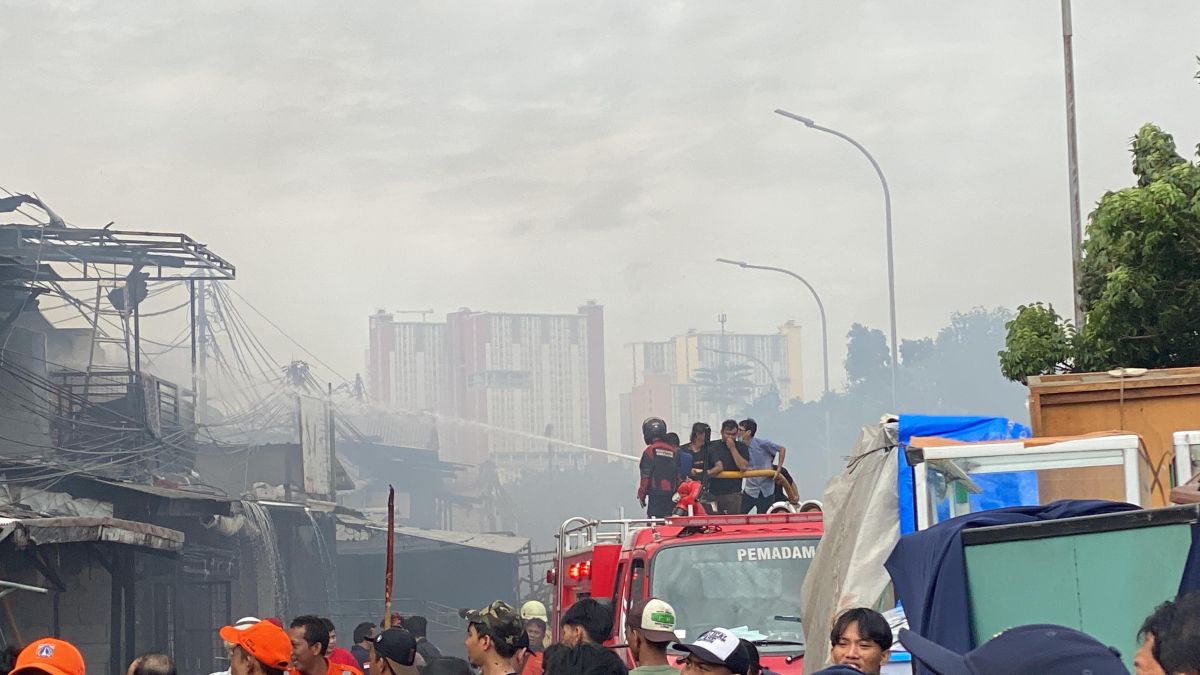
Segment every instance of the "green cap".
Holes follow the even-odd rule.
[[[527,640],[524,624],[517,610],[507,603],[497,600],[480,610],[459,609],[459,616],[471,623],[484,626],[486,633],[494,639],[514,647],[527,646]]]

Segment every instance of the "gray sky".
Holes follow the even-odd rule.
[[[38,193],[75,224],[187,231],[239,266],[236,289],[324,359],[348,375],[362,370],[368,314],[379,307],[569,312],[589,297],[606,305],[610,395],[626,385],[622,342],[665,338],[688,328],[714,328],[720,311],[737,331],[768,331],[790,317],[806,325],[807,392],[820,390],[816,307],[793,280],[713,264],[717,255],[791,267],[816,285],[829,311],[833,369],[840,376],[844,334],[853,320],[887,329],[881,191],[868,163],[848,144],[771,114],[776,106],[794,110],[856,137],[879,158],[893,189],[900,336],[930,336],[957,310],[1046,299],[1069,312],[1069,241],[1059,4],[1053,1],[689,2],[521,0],[501,2],[311,3],[5,2],[0,69],[8,88],[0,124],[5,159],[0,186]],[[1082,195],[1086,212],[1105,190],[1130,184],[1127,140],[1142,122],[1154,121],[1173,134],[1189,156],[1200,136],[1200,89],[1192,79],[1200,46],[1200,2],[1089,0],[1074,3]],[[261,335],[282,354],[299,353],[264,326]]]

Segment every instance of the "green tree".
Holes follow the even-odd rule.
[[[740,411],[750,400],[755,388],[752,378],[753,366],[745,362],[732,358],[721,360],[716,366],[698,368],[693,380],[699,387],[700,399],[716,406],[725,416],[735,411]]]
[[[1086,320],[1079,331],[1049,308],[1038,304],[1025,307],[1009,325],[1005,349],[999,353],[1002,371],[1009,379],[1023,381],[1031,375],[1122,367],[1162,368],[1200,364],[1200,165],[1178,155],[1173,138],[1153,124],[1144,125],[1132,140],[1134,186],[1105,194],[1089,217],[1088,238],[1084,246],[1080,290]]]
[[[880,329],[871,329],[859,323],[854,323],[847,335],[847,355],[844,363],[849,385],[853,386],[868,381],[883,381],[889,377],[891,363],[890,352],[886,338]]]

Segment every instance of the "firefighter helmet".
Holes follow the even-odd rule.
[[[643,436],[646,444],[650,444],[658,440],[663,440],[668,432],[666,422],[660,418],[654,417],[648,417],[642,424]]]
[[[520,609],[520,615],[521,619],[527,621],[534,618],[540,619],[543,621],[548,621],[548,615],[545,605],[539,601],[535,600],[529,600],[522,605]]]

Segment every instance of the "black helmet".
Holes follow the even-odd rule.
[[[642,425],[643,436],[646,443],[650,444],[658,440],[663,440],[668,432],[666,422],[660,418],[654,417],[645,419]]]

